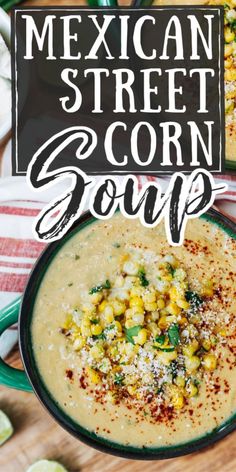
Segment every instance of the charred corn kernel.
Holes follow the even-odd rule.
[[[135,395],[137,390],[136,387],[132,386],[134,385],[129,385],[127,388],[127,390],[129,394],[129,395],[133,396]]]
[[[236,68],[234,69],[229,69],[231,70],[227,69],[225,72],[225,80],[228,81],[235,81],[236,79]]]
[[[122,327],[120,322],[118,321],[114,321],[114,323],[113,323],[115,328],[116,328],[117,331],[121,333],[122,331]]]
[[[89,378],[92,383],[97,384],[100,382],[100,377],[98,373],[93,369],[91,367],[87,367],[86,370],[87,374]]]
[[[137,276],[126,276],[125,279],[124,284],[124,288],[126,289],[130,289],[128,290],[132,289],[132,287],[136,286],[136,285],[138,281]]]
[[[158,279],[156,282],[156,287],[158,291],[162,294],[166,294],[170,288],[170,283],[167,281]]]
[[[147,339],[147,330],[143,328],[139,331],[138,335],[133,337],[135,344],[144,345]]]
[[[109,304],[105,307],[104,312],[104,318],[105,320],[108,324],[113,322],[114,318],[114,316],[113,312],[114,314],[113,307]]]
[[[158,320],[158,327],[162,330],[167,328],[168,324],[166,318],[168,317],[164,316],[160,316],[162,317]]]
[[[179,320],[178,318],[178,323],[181,327],[182,326],[188,323],[188,319],[187,318],[182,316]]]
[[[144,293],[142,298],[143,298],[144,303],[152,303],[156,301],[156,293],[153,291],[149,291],[151,292]]]
[[[182,294],[184,294],[184,293],[188,288],[188,283],[187,281],[183,281],[179,283],[179,287],[178,287]]]
[[[150,316],[150,321],[157,321],[159,319],[160,315],[158,311],[156,310],[154,310],[154,312],[153,310],[149,316]]]
[[[173,278],[172,274],[168,273],[166,273],[162,275],[162,280],[166,281],[171,282]]]
[[[169,296],[171,301],[175,301],[174,302],[178,300],[179,296],[177,288],[174,286],[172,286],[169,291]]]
[[[143,295],[144,291],[145,290],[141,287],[135,286],[133,286],[130,291],[130,294],[132,297],[135,296],[141,297]]]
[[[128,329],[129,329],[135,326],[135,321],[134,323],[133,319],[129,318],[131,319],[126,320],[125,324],[125,328]]]
[[[75,340],[73,344],[73,349],[76,351],[78,351],[82,349],[85,345],[85,338],[81,337],[83,336],[78,336]]]
[[[217,340],[216,336],[212,335],[211,334],[210,339],[212,346],[215,346],[217,344]]]
[[[116,297],[119,301],[123,301],[128,300],[130,295],[129,296],[129,291],[125,289],[119,289],[118,293],[117,291],[116,293]]]
[[[116,401],[116,397],[114,393],[110,391],[108,391],[106,395],[106,399],[109,403],[114,404],[115,404]]]
[[[180,281],[180,282],[185,280],[187,274],[186,273],[182,268],[178,268],[175,270],[174,277],[176,280]]]
[[[175,379],[175,382],[177,386],[181,388],[185,387],[185,378],[182,376],[178,375]]]
[[[202,348],[203,346],[204,350],[209,351],[211,349],[212,345],[210,340],[208,339],[204,339],[202,342]]]
[[[169,365],[172,361],[176,359],[178,354],[177,355],[177,351],[163,352],[160,351],[157,353],[159,361],[165,365]]]
[[[228,58],[224,60],[224,65],[225,69],[230,69],[232,67],[233,63],[233,57],[229,57],[231,56],[227,57]]]
[[[140,313],[135,313],[132,318],[132,319],[136,326],[137,325],[143,325],[144,323],[144,314]]]
[[[196,385],[192,382],[191,381],[187,383],[186,388],[186,393],[187,397],[191,398],[197,395],[198,393],[198,389]]]
[[[89,326],[85,324],[85,326],[82,322],[81,327],[81,332],[82,336],[88,337],[91,336],[91,330],[90,326]]]
[[[225,44],[224,51],[224,57],[226,58],[232,54],[233,50],[233,48],[231,44]]]
[[[166,309],[165,308],[161,310],[160,311],[160,315],[163,316],[167,316],[168,313]]]
[[[103,373],[108,373],[111,368],[111,363],[109,359],[110,358],[104,357],[99,365],[99,370]]]
[[[176,303],[177,303],[178,306],[184,310],[188,310],[190,307],[189,301],[188,303],[185,299],[177,299]]]
[[[158,321],[158,327],[163,330],[170,326],[171,323],[175,323],[177,320],[176,316],[172,315],[166,316],[168,315],[163,315],[165,316],[161,316],[161,317]]]
[[[177,393],[179,394],[174,395],[171,401],[172,404],[174,408],[178,410],[183,408],[185,402],[184,397],[182,393]]]
[[[227,331],[225,329],[221,329],[219,332],[219,335],[223,337],[226,337],[227,335]]]
[[[159,335],[160,335],[161,331],[160,329],[155,322],[152,322],[148,324],[148,329],[152,334],[155,337]]]
[[[135,296],[130,298],[129,304],[131,308],[134,307],[138,307],[143,308],[144,303],[143,302],[142,298],[137,296]]]
[[[94,293],[90,295],[90,300],[93,304],[97,305],[96,304],[100,303],[103,297],[103,294],[100,292],[96,293]]]
[[[137,377],[134,375],[130,375],[126,377],[125,377],[124,381],[125,385],[135,385],[137,381]]]
[[[115,316],[119,316],[123,314],[125,312],[126,308],[126,306],[124,302],[121,302],[117,300],[114,300],[112,304],[114,313]]]
[[[191,318],[191,327],[195,328],[196,327],[192,325],[198,325],[200,321],[200,316],[198,315],[192,315]]]
[[[126,274],[131,275],[137,275],[139,269],[139,265],[135,262],[128,260],[130,261],[125,262],[123,266],[123,270]]]
[[[199,357],[194,355],[193,356],[185,358],[185,366],[187,371],[191,373],[192,372],[196,371],[199,367],[201,362]]]
[[[153,303],[145,303],[144,306],[145,310],[151,312],[151,311],[155,311],[157,308],[157,303],[155,302],[151,302]]]
[[[116,343],[115,345],[112,345],[108,347],[107,351],[111,358],[112,357],[116,357],[119,353],[118,347]]]
[[[133,315],[138,311],[134,308],[129,308],[125,311],[125,315],[126,319],[129,319],[133,317]]]
[[[73,322],[73,318],[71,314],[68,314],[66,317],[66,319],[63,325],[63,328],[66,329],[66,330],[71,328]]]
[[[175,385],[169,385],[167,388],[167,394],[173,407],[176,409],[180,409],[183,408],[184,404],[184,397],[180,389]]]
[[[176,267],[178,264],[178,262],[174,256],[170,254],[169,254],[165,256],[164,255],[163,261],[170,264],[174,267]]]
[[[232,89],[225,94],[226,99],[232,100],[233,99],[236,97],[236,89],[234,89],[236,88]]]
[[[201,292],[202,295],[208,297],[214,296],[212,295],[214,294],[213,281],[211,280],[207,280],[203,285]]]
[[[235,33],[232,31],[230,27],[226,27],[224,30],[224,38],[226,43],[232,43],[230,42],[234,41],[235,37]]]
[[[160,308],[160,310],[165,308],[165,302],[163,298],[159,298],[157,301],[157,306],[159,310]]]
[[[215,370],[217,365],[217,361],[216,357],[212,354],[208,354],[204,356],[203,361],[203,365],[205,370],[209,371],[213,371]]]
[[[91,331],[92,335],[96,336],[101,334],[102,333],[102,329],[101,325],[97,324],[92,324],[91,327]]]
[[[179,308],[175,302],[171,302],[166,306],[166,310],[172,315],[178,315],[181,311],[180,306]]]
[[[199,344],[197,340],[193,340],[192,342],[183,348],[183,354],[188,357],[190,357],[198,350],[199,346]]]
[[[115,287],[119,288],[123,287],[124,283],[124,279],[122,275],[120,275],[116,277],[114,285],[115,285]]]
[[[191,324],[187,327],[190,337],[193,338],[197,338],[199,334],[199,333],[196,327],[192,324]]]
[[[124,349],[127,356],[132,357],[134,355],[135,355],[134,345],[130,343],[125,343]]]
[[[107,306],[108,302],[105,300],[103,300],[100,304],[98,308],[99,312],[103,312],[104,311],[106,306]]]
[[[101,347],[103,346],[95,345],[93,346],[92,346],[90,350],[90,354],[93,359],[97,360],[101,359],[104,355],[104,349]]]

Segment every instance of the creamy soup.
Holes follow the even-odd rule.
[[[226,159],[232,160],[236,161],[236,40],[235,42],[236,34],[236,0],[230,0],[228,3],[223,0],[160,0],[154,1],[153,5],[161,6],[162,5],[199,5],[203,4],[208,5],[223,5],[225,9],[225,25],[224,29],[225,49],[225,111],[226,115],[225,119],[226,127],[225,131],[226,141]]]
[[[88,430],[100,436],[123,444],[141,447],[171,445],[188,441],[201,436],[219,426],[235,412],[236,402],[235,345],[235,323],[236,301],[235,296],[236,242],[215,224],[201,218],[190,221],[187,226],[185,243],[179,247],[171,247],[167,242],[163,224],[151,229],[143,227],[137,220],[129,220],[117,213],[111,220],[91,223],[75,234],[67,241],[53,259],[41,284],[35,303],[32,325],[33,350],[41,377],[55,401],[70,417]]]

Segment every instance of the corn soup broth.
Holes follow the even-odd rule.
[[[235,413],[236,393],[235,358],[235,265],[236,243],[218,226],[203,219],[196,219],[188,222],[184,244],[179,247],[170,247],[166,241],[165,230],[163,224],[151,229],[145,228],[136,220],[129,220],[117,213],[111,220],[95,222],[84,228],[68,240],[52,261],[41,284],[35,304],[32,325],[33,350],[38,368],[45,384],[59,406],[73,419],[84,427],[100,436],[123,444],[141,447],[171,445],[193,439],[211,431]]]

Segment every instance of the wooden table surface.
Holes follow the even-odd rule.
[[[121,472],[156,472],[236,472],[236,432],[214,446],[201,452],[180,458],[157,462],[134,461],[122,459],[98,452],[76,440],[55,423],[40,404],[33,394],[16,391],[0,387],[0,408],[4,410],[10,418],[14,426],[14,436],[0,448],[0,472],[24,472],[36,460],[44,458],[58,460],[67,467],[70,472]],[[27,5],[72,5],[71,0],[41,0],[27,1]],[[17,349],[8,360],[11,364],[18,367],[21,365]],[[124,0],[122,4],[128,4]],[[78,1],[78,5],[83,3]]]

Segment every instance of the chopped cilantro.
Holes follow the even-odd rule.
[[[201,304],[203,303],[203,299],[196,293],[198,292],[191,291],[189,290],[185,292],[185,297],[188,302],[190,302],[191,306],[192,309],[194,310],[198,309]]]
[[[80,257],[77,253],[75,256],[75,260],[79,260],[80,258]]]
[[[110,324],[110,325],[106,327],[106,331],[107,331],[111,330],[115,328],[115,325],[114,324]]]
[[[230,25],[231,30],[235,31],[236,29],[236,20],[233,20]]]
[[[168,330],[168,337],[170,342],[173,346],[177,346],[178,345],[180,340],[179,329],[178,324],[175,323],[170,326]]]
[[[125,328],[125,334],[127,341],[133,344],[134,344],[134,342],[133,337],[137,336],[139,332],[142,328],[142,326],[138,325],[128,329]]]
[[[72,281],[71,283],[68,284],[68,287],[74,286],[73,285]]]
[[[115,373],[115,377],[114,382],[115,385],[123,385],[124,375],[117,373]]]
[[[118,242],[115,242],[113,245],[113,247],[118,248],[122,247],[121,246]]]
[[[174,347],[166,348],[156,347],[158,346],[153,345],[154,348],[159,350],[163,352],[172,352],[176,349]]]
[[[99,323],[99,320],[95,318],[93,319],[91,319],[91,323],[96,325],[97,324]]]
[[[175,271],[175,267],[174,269],[173,267],[170,263],[166,263],[166,266],[169,273],[173,276],[174,276]]]
[[[177,376],[179,367],[178,362],[174,361],[172,361],[169,366],[170,373],[172,374],[173,378],[175,378]]]
[[[155,339],[155,341],[161,345],[163,345],[165,341],[165,335],[160,335],[159,337],[158,335]]]
[[[111,287],[110,281],[108,280],[106,280],[106,282],[104,284],[98,285],[94,287],[93,287],[89,290],[89,294],[92,294],[97,293],[103,290],[104,289],[110,289]]]
[[[103,331],[102,333],[98,335],[94,335],[93,338],[96,339],[105,340],[106,338],[105,334]]]
[[[149,281],[147,280],[145,271],[144,269],[140,269],[138,272],[138,276],[140,280],[140,284],[144,287],[148,286],[149,285]]]

